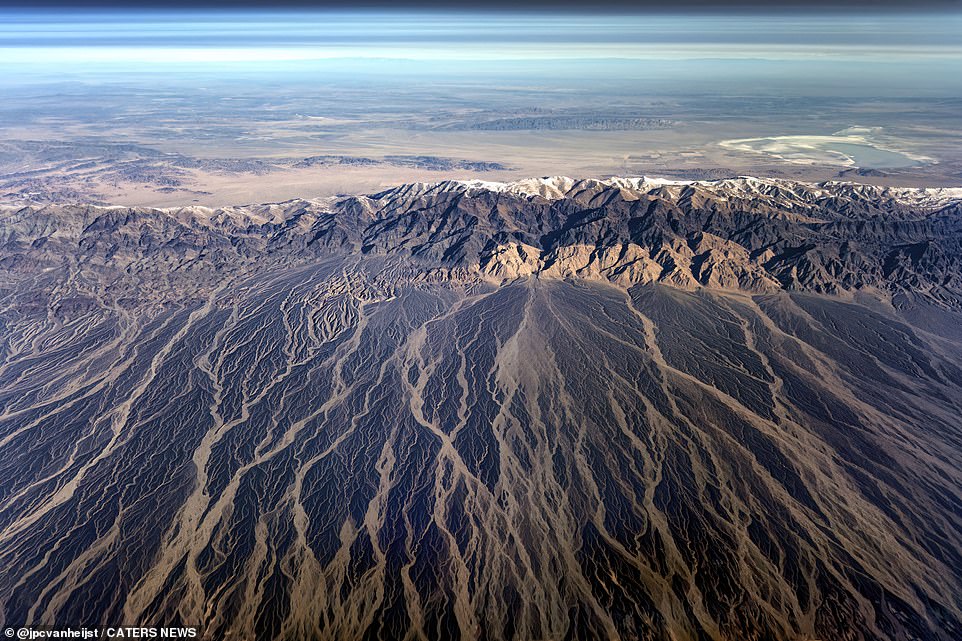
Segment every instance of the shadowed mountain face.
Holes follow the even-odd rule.
[[[360,639],[959,639],[962,631],[962,209],[955,192],[740,180],[697,184],[555,179],[514,183],[414,185],[371,196],[221,209],[148,210],[70,206],[2,210],[0,227],[0,624],[197,625],[211,638]]]

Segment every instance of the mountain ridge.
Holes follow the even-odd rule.
[[[17,264],[48,260],[52,264],[67,254],[62,247],[46,252],[59,243],[77,243],[81,262],[106,268],[137,264],[141,252],[160,252],[174,271],[202,262],[261,261],[308,261],[329,251],[381,255],[418,262],[418,268],[448,279],[482,279],[499,285],[522,277],[602,279],[625,287],[654,281],[688,289],[710,287],[760,293],[787,290],[850,296],[865,291],[903,306],[916,297],[950,308],[962,307],[962,189],[877,187],[848,183],[801,183],[770,179],[742,178],[717,181],[680,181],[644,178],[597,180],[554,177],[505,183],[458,181],[407,184],[374,194],[221,208],[189,207],[163,209],[69,205],[1,209],[5,265],[15,269]]]

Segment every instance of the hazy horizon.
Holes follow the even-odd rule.
[[[824,179],[851,175],[884,183],[962,185],[958,158],[962,88],[962,11],[939,9],[910,14],[892,9],[873,14],[827,8],[718,12],[719,6],[702,5],[697,12],[613,11],[613,4],[594,15],[519,3],[514,10],[455,8],[297,9],[211,8],[201,4],[193,8],[0,9],[0,85],[9,99],[0,106],[0,120],[11,178],[3,186],[5,200],[63,197],[138,204],[210,203],[320,195],[357,188],[368,190],[402,181],[454,177],[512,178],[560,173],[589,176],[642,173],[680,177],[720,177],[748,173],[777,177]]]

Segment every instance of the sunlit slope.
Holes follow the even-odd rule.
[[[6,213],[0,380],[0,596],[2,624],[197,624],[212,638],[761,639],[956,639],[962,632],[962,340],[952,281],[877,280],[865,287],[876,299],[839,279],[833,296],[753,260],[753,247],[697,250],[708,232],[722,239],[724,211],[710,200],[674,200],[669,210],[691,215],[663,231],[658,206],[638,207],[623,223],[653,263],[633,281],[590,270],[551,271],[565,247],[628,244],[612,234],[587,242],[592,229],[617,229],[626,193],[635,203],[642,188],[575,195],[556,180],[538,197],[489,184],[471,198],[495,199],[487,216],[471,203],[426,202],[423,190],[329,203],[228,211],[48,210]],[[828,207],[797,186],[781,185],[765,217],[788,237]],[[903,235],[925,235],[927,212],[951,219],[943,194],[883,203]],[[487,228],[502,232],[493,249],[515,242],[527,258],[496,274],[486,267]],[[904,275],[952,269],[937,252],[954,237],[944,233],[922,261],[903,260]],[[752,276],[722,283],[699,277],[708,260]],[[710,186],[740,216],[760,215],[739,206],[738,184]],[[468,234],[438,228],[461,215],[477,217]],[[684,229],[713,206],[712,232]],[[555,228],[555,236],[533,234],[532,224]],[[863,219],[864,211],[846,203],[836,208]],[[800,223],[801,201],[817,200]],[[763,223],[752,237],[772,236]]]

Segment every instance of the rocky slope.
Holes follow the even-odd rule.
[[[805,184],[747,178],[701,183],[640,179],[580,180],[560,177],[511,183],[455,182],[407,185],[375,195],[217,209],[194,207],[164,210],[65,206],[29,207],[3,210],[1,263],[10,271],[73,261],[86,266],[127,270],[160,263],[172,269],[218,269],[237,262],[308,261],[331,252],[410,258],[423,272],[465,279],[476,277],[499,283],[523,277],[604,279],[625,287],[656,281],[687,289],[706,287],[759,292],[786,290],[844,295],[867,290],[901,305],[918,296],[953,308],[962,304],[962,190],[884,188],[843,183]]]
[[[553,178],[510,183],[416,183],[374,195],[227,208],[135,209],[67,205],[0,209],[0,625],[196,625],[208,638],[391,639],[954,640],[962,630],[962,192],[740,179],[707,183]]]

